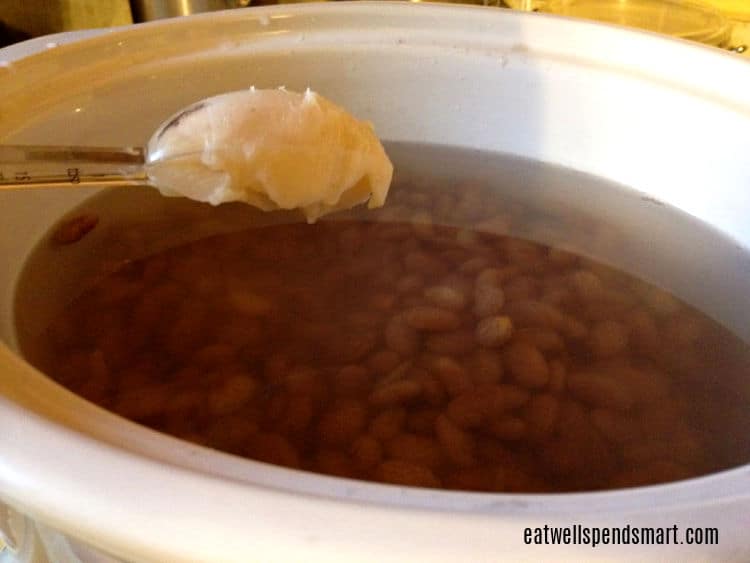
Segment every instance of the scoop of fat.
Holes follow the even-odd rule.
[[[209,98],[184,110],[153,136],[148,145],[150,181],[166,196],[183,196],[215,205],[232,201],[246,202],[263,210],[300,209],[311,223],[324,214],[369,201],[370,208],[383,206],[392,179],[393,167],[370,123],[358,120],[343,109],[310,90],[302,94],[282,89],[274,90],[249,89]]]

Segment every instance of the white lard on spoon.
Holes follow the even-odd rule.
[[[151,185],[167,196],[181,196],[215,205],[235,201],[248,203],[265,211],[300,209],[311,223],[325,214],[367,202],[370,209],[384,205],[394,169],[370,123],[358,120],[342,108],[310,90],[298,93],[282,89],[251,89],[223,94],[196,102],[167,119],[152,136],[145,148],[115,148],[0,145],[0,189],[58,187]]]

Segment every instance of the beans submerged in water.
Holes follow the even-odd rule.
[[[98,225],[99,219],[96,215],[84,214],[65,221],[56,227],[52,235],[51,239],[54,244],[63,245],[72,244],[79,241]]]
[[[380,215],[389,222],[338,221],[270,226],[200,240],[131,263],[102,278],[68,307],[43,336],[38,362],[53,378],[92,401],[157,430],[241,456],[300,469],[403,486],[436,487],[495,492],[548,492],[590,490],[650,484],[704,474],[731,465],[702,422],[720,415],[721,401],[709,401],[718,361],[723,374],[748,368],[747,351],[725,330],[665,292],[564,251],[505,236],[442,226],[440,214],[457,213],[481,226],[506,231],[513,215],[482,216],[482,199],[474,196],[458,201],[449,193],[436,198],[431,212],[424,193],[396,192]]]

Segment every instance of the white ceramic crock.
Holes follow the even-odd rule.
[[[361,3],[306,5],[232,11],[117,30],[0,66],[0,141],[119,145],[141,143],[165,116],[201,97],[250,86],[312,87],[375,124],[380,135],[389,140],[438,143],[502,151],[571,167],[620,182],[691,213],[728,235],[742,248],[750,248],[750,160],[746,141],[750,127],[750,64],[720,51],[617,28],[502,10],[433,5]],[[0,194],[0,429],[0,498],[20,512],[50,528],[122,558],[139,561],[369,561],[705,560],[750,561],[750,466],[664,486],[598,493],[551,495],[486,495],[399,488],[318,476],[235,458],[166,437],[115,417],[62,390],[18,357],[10,312],[15,283],[25,257],[54,219],[91,194],[60,192]],[[525,546],[524,527],[554,525],[717,526],[721,532],[718,546]],[[748,304],[738,301],[712,312],[748,337]],[[56,550],[55,560],[95,557]],[[750,287],[750,273],[736,283]]]

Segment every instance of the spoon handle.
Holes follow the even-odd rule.
[[[68,146],[16,145],[0,145],[0,190],[11,189],[78,187],[134,186],[149,185],[144,166],[144,149],[140,147],[90,147]]]

